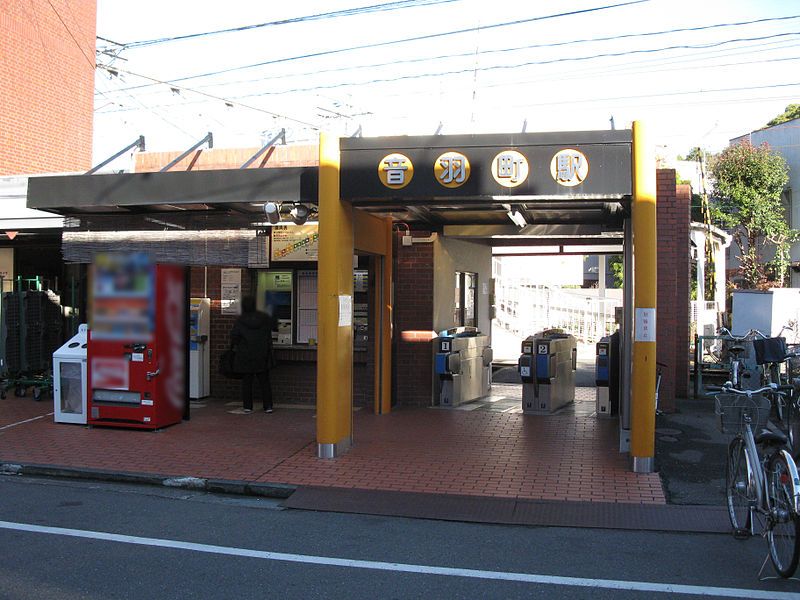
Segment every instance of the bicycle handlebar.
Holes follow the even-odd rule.
[[[752,328],[745,334],[741,336],[737,336],[732,333],[728,328],[724,327],[720,327],[717,331],[719,335],[723,335],[736,341],[750,341],[751,337],[759,336],[762,338],[766,339],[770,336],[765,335],[760,331],[756,329]]]
[[[727,382],[718,390],[725,393],[732,393],[749,397],[761,393],[768,392],[785,397],[786,392],[780,390],[778,385],[773,383],[758,389],[752,390],[742,390],[734,388],[732,382]]]

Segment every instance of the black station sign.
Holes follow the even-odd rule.
[[[462,201],[513,201],[515,197],[551,199],[615,199],[631,194],[631,131],[625,130],[579,132],[514,134],[500,135],[350,138],[340,140],[341,160],[341,198],[356,205],[375,204],[388,199],[401,199],[407,203],[453,198]]]

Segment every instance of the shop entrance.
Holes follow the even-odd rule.
[[[630,380],[625,382],[631,398],[631,453],[634,471],[652,472],[654,455],[655,311],[655,165],[646,159],[641,125],[635,123],[633,131],[590,132],[480,136],[437,136],[426,138],[384,138],[339,140],[322,138],[320,148],[320,211],[327,216],[338,211],[345,215],[352,209],[402,222],[410,221],[437,243],[430,266],[436,273],[432,314],[439,314],[440,277],[450,281],[449,309],[452,316],[454,274],[475,273],[469,264],[462,268],[467,247],[518,247],[528,245],[620,245],[627,250],[631,292],[625,315]],[[318,424],[319,456],[334,456],[349,446],[353,431],[340,420],[323,416],[328,408],[333,415],[350,406],[347,389],[340,389],[332,401],[318,393],[318,409],[323,417]],[[337,336],[345,335],[341,310],[346,289],[332,292],[341,298],[323,318],[338,321]],[[409,230],[407,235],[397,233],[402,245],[415,246],[415,235]],[[331,261],[343,240],[329,237]],[[404,377],[402,356],[394,356],[397,377]],[[318,391],[328,382],[321,364]],[[320,360],[335,363],[335,356],[320,355]],[[320,247],[320,270],[327,251]],[[344,269],[339,280],[349,280],[348,269]],[[463,318],[468,307],[462,303],[458,308]],[[637,268],[632,271],[634,248]]]

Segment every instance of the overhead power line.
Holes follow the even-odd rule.
[[[233,99],[218,96],[189,88],[173,83],[164,81],[144,75],[139,74],[126,70],[101,64],[96,65],[112,74],[123,73],[151,81],[155,84],[161,84],[168,85],[176,90],[190,92],[231,105],[235,105],[282,119],[287,120],[316,129],[320,129],[317,125],[258,107],[243,103]]]
[[[534,22],[607,10],[650,2],[652,0],[631,0],[626,2],[541,16],[455,30],[387,41],[335,49],[282,58],[192,75],[169,79],[168,82],[179,82],[202,78],[269,65],[289,62],[299,60],[349,52],[353,51],[435,39],[450,36],[518,25]],[[145,84],[140,86],[129,87],[128,90],[148,87],[153,84]]]
[[[667,72],[677,70],[684,72],[690,69],[718,68],[778,62],[787,62],[800,61],[800,56],[794,56],[742,62],[718,63],[711,65],[686,66],[681,64],[668,68],[663,68],[659,65],[656,71],[646,65],[634,66],[640,69],[646,68],[650,74]],[[497,83],[481,86],[484,90],[501,87],[512,86],[518,87],[540,83],[548,80],[545,76],[536,79]],[[562,75],[558,78],[561,82],[589,77],[605,77],[616,74],[612,71],[602,70],[589,73],[576,72],[568,75]],[[126,107],[113,102],[94,110],[98,114],[106,114],[135,111],[139,109],[131,107]],[[186,101],[184,105],[200,104],[208,102],[207,100]],[[381,96],[386,99],[407,95],[403,94],[388,94]],[[152,108],[160,108],[174,106],[174,104],[159,104]],[[119,106],[106,110],[102,110],[107,106]],[[666,65],[675,64],[669,61]]]
[[[459,0],[401,0],[397,1],[361,7],[357,7],[322,13],[236,27],[161,38],[123,43],[114,42],[98,36],[101,40],[130,49],[177,41],[179,41],[268,27],[350,16],[429,6],[454,2]]]
[[[227,102],[233,102],[247,98],[330,89],[342,87],[350,87],[385,83],[433,77],[458,75],[472,72],[475,67],[446,71],[438,71],[434,73],[424,73],[358,82],[338,82],[334,84],[313,86],[258,93],[245,94],[223,98],[197,89],[161,81],[155,78],[136,74],[103,65],[98,65],[112,72],[116,71],[126,72],[132,75],[190,92],[212,99]],[[627,51],[616,53],[601,54],[578,57],[553,59],[542,61],[533,61],[512,65],[504,64],[477,68],[482,71],[519,68],[529,66],[573,61],[580,62],[603,58],[624,56],[634,54],[652,54],[679,49],[707,49],[744,41],[757,41],[762,42],[768,38],[780,38],[790,35],[800,35],[800,33],[783,33],[770,36],[762,36],[754,38],[742,38],[698,45],[684,45]],[[525,83],[516,78],[514,85]],[[119,108],[102,112],[120,112]],[[486,87],[494,87],[507,84],[494,84]],[[131,88],[120,88],[124,91]]]
[[[782,21],[800,18],[800,15],[788,16],[730,23],[726,23],[684,28],[592,38],[581,39],[559,42],[536,44],[506,48],[477,50],[478,54],[483,55],[517,52],[517,51],[557,47],[602,42],[641,37],[649,37],[679,33],[703,31],[720,28],[735,27],[757,24],[773,21]],[[204,89],[215,87],[257,82],[273,79],[285,79],[289,77],[306,77],[331,73],[337,73],[405,64],[412,64],[456,58],[472,57],[476,51],[461,53],[456,53],[408,59],[402,59],[386,62],[357,65],[352,65],[299,73],[276,75],[244,80],[213,83],[198,87]]]
[[[344,87],[360,86],[437,77],[443,77],[471,73],[476,70],[483,72],[516,69],[529,66],[537,66],[569,62],[580,62],[605,58],[612,58],[640,54],[649,54],[684,49],[706,49],[734,43],[763,40],[800,35],[799,31],[748,38],[741,38],[705,44],[692,45],[686,44],[676,45],[659,48],[632,50],[575,57],[566,57],[536,61],[526,61],[513,64],[504,64],[481,67],[468,67],[446,71],[440,71],[421,73],[374,79],[360,82],[339,82],[331,84],[312,86],[275,91],[252,93],[233,97],[237,98],[245,98],[303,92]]]

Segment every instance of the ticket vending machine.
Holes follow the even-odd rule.
[[[260,271],[257,276],[256,306],[258,310],[264,311],[272,317],[274,325],[272,334],[274,346],[287,346],[293,343],[293,314],[294,310],[293,287],[293,271]]]
[[[186,303],[184,269],[178,266],[150,264],[145,255],[108,254],[97,257],[93,267],[92,310],[88,340],[88,379],[87,400],[89,425],[146,429],[156,429],[180,422],[183,416],[186,400]]]
[[[474,327],[461,327],[448,330],[434,340],[435,346],[434,360],[436,377],[435,382],[435,403],[447,407],[455,407],[488,395],[491,387],[491,365],[493,358],[493,353],[489,343],[489,336],[483,335]]]
[[[518,369],[523,382],[523,395],[522,404],[523,412],[527,414],[549,414],[574,401],[575,390],[574,375],[577,365],[577,347],[576,338],[559,330],[552,329],[543,331],[528,337],[522,344],[522,352],[518,362]]]
[[[210,310],[211,302],[209,298],[191,298],[189,308],[190,312],[189,319],[189,397],[194,400],[210,396],[210,346],[209,342],[210,328]]]

